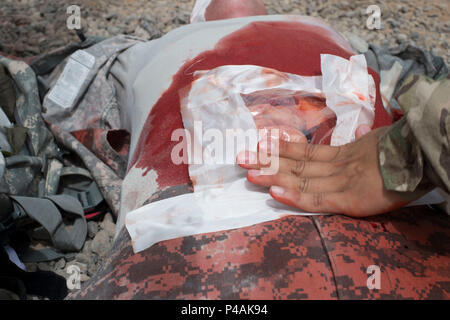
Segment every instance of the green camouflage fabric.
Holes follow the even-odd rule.
[[[101,161],[107,165],[122,179],[125,177],[128,163],[128,157],[130,142],[130,134],[125,130],[109,130],[93,128],[77,131],[72,131],[71,134],[87,148],[98,157]]]
[[[120,107],[117,102],[115,89],[109,72],[112,65],[120,54],[137,43],[141,43],[143,40],[135,37],[123,35],[119,35],[102,41],[82,50],[78,50],[55,68],[49,75],[45,77],[50,87],[55,89],[64,74],[64,70],[73,56],[82,53],[92,59],[92,65],[88,68],[89,72],[81,85],[73,88],[76,92],[76,97],[70,107],[66,106],[61,106],[52,99],[50,94],[46,95],[43,101],[43,105],[47,111],[42,115],[46,121],[56,124],[61,128],[69,132],[90,128],[113,129],[122,129],[121,122],[121,114]],[[68,70],[76,71],[73,68]]]
[[[10,59],[0,56],[0,63],[7,71],[14,83],[16,101],[15,105],[14,118],[16,126],[15,133],[19,130],[24,134],[26,133],[26,139],[17,134],[13,135],[11,130],[9,130],[9,139],[13,146],[20,147],[21,144],[25,144],[21,150],[14,150],[16,154],[10,157],[6,157],[6,169],[1,185],[2,187],[0,191],[14,195],[31,196],[41,196],[46,194],[44,179],[46,174],[47,161],[58,156],[60,152],[53,139],[52,133],[48,129],[41,114],[42,110],[35,73],[25,62]],[[48,181],[48,187],[51,189],[57,181]]]
[[[15,94],[12,79],[6,74],[4,66],[0,63],[0,105],[10,121],[14,120],[15,99]]]
[[[408,192],[415,191],[421,182],[429,182],[450,193],[450,76],[443,77],[438,80],[434,80],[422,75],[414,75],[407,80],[399,91],[398,100],[405,113],[404,117],[397,122],[379,139],[379,162],[385,186],[388,190],[393,190],[401,192]]]
[[[103,162],[81,142],[74,137],[73,135],[54,124],[48,124],[58,142],[70,151],[78,155],[87,169],[88,169],[98,186],[105,200],[115,216],[117,217],[120,206],[120,196],[122,180],[110,167]]]
[[[96,43],[74,52],[81,51],[91,56],[95,62],[90,68],[89,74],[77,91],[77,97],[70,108],[63,108],[50,99],[48,93],[44,99],[43,105],[46,111],[43,115],[58,143],[80,158],[83,164],[90,172],[112,212],[117,217],[120,205],[120,192],[123,178],[126,173],[128,159],[129,135],[122,127],[120,106],[117,101],[113,78],[110,74],[110,69],[120,54],[137,43],[141,43],[144,40],[129,36],[120,35]],[[33,64],[34,68],[42,71],[41,76],[49,86],[49,88],[54,88],[63,74],[70,58],[68,57],[53,69],[45,66],[52,65],[50,60],[62,54],[55,51],[51,57],[43,58]]]
[[[5,130],[6,136],[10,146],[11,146],[11,154],[17,154],[20,152],[24,145],[26,141],[27,136],[28,128],[23,127],[19,126],[14,126],[16,127],[9,128],[5,128]]]
[[[0,176],[0,194],[8,196],[14,205],[13,210],[6,213],[18,221],[26,216],[38,223],[46,230],[52,239],[54,248],[64,252],[69,251],[79,251],[82,247],[86,238],[87,226],[83,209],[78,199],[69,195],[57,195],[61,171],[64,164],[59,160],[62,154],[55,141],[52,133],[48,128],[42,116],[42,109],[36,74],[32,68],[25,62],[7,58],[0,56],[0,65],[7,71],[1,74],[2,78],[13,83],[15,102],[12,123],[3,118],[1,132],[5,136],[10,147],[9,151],[3,152],[5,169]],[[19,226],[19,222],[16,227],[23,228],[27,231],[32,228],[31,224],[24,223]],[[44,251],[35,251],[43,258],[50,258]],[[6,236],[3,241],[10,241]],[[2,101],[8,101],[2,96]]]
[[[11,75],[16,86],[16,114],[15,119],[17,124],[29,129],[28,133],[30,140],[30,151],[34,157],[42,153],[48,156],[57,155],[57,148],[52,138],[52,134],[47,128],[41,114],[42,108],[37,87],[36,75],[30,67],[24,62],[0,57],[0,63],[5,66]]]

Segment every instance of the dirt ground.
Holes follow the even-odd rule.
[[[148,38],[157,33],[164,34],[175,28],[188,23],[194,0],[44,0],[2,0],[0,4],[0,51],[20,56],[29,56],[39,54],[72,41],[78,41],[75,33],[66,27],[67,14],[65,9],[73,3],[81,7],[81,25],[87,35],[113,36],[120,33],[131,34]],[[330,0],[264,0],[270,14],[299,14],[320,17],[344,34],[353,33],[370,42],[386,46],[392,46],[404,42],[409,42],[431,50],[437,55],[445,56],[446,62],[450,62],[449,38],[450,30],[450,0],[413,0],[391,1],[356,0],[352,1]],[[367,17],[366,8],[373,4],[379,5],[381,12],[381,30],[369,30],[366,26]]]

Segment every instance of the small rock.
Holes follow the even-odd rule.
[[[66,271],[65,269],[62,269],[58,270],[53,271],[58,275],[63,277],[67,279],[69,276],[69,275]]]
[[[117,14],[113,12],[111,12],[107,14],[104,17],[105,19],[109,21],[110,20],[115,19],[117,18]]]
[[[100,225],[101,228],[107,232],[110,238],[113,238],[115,234],[115,225],[113,221],[113,219],[110,213],[107,213],[104,218]]]
[[[89,280],[90,278],[89,276],[85,274],[81,274],[80,277],[80,282],[85,282]]]
[[[154,23],[149,20],[148,20],[145,18],[141,18],[140,25],[149,35],[149,39],[152,39],[157,38],[161,36],[161,33]]]
[[[385,47],[389,47],[390,45],[390,43],[388,39],[384,39],[381,43],[382,46]]]
[[[138,16],[137,15],[133,13],[134,14],[130,14],[129,17],[128,15],[124,22],[127,24],[128,24],[138,19]]]
[[[124,33],[126,34],[130,34],[134,33],[134,31],[136,27],[136,22],[132,22],[132,23],[127,24],[125,30],[124,28]]]
[[[336,5],[341,9],[344,9],[348,7],[349,5],[350,4],[346,1],[339,1],[341,2]]]
[[[410,38],[414,40],[417,40],[419,37],[420,36],[418,32],[413,32],[410,34]]]
[[[45,22],[34,22],[36,23],[32,23],[31,26],[36,32],[45,32],[46,28],[45,26]]]
[[[27,272],[33,272],[37,271],[37,267],[38,268],[36,263],[27,263],[25,264]]]
[[[109,28],[107,29],[110,34],[113,35],[117,35],[121,33],[121,32],[120,28],[119,28],[115,26],[109,26],[111,27],[107,27]]]
[[[399,43],[402,43],[407,41],[408,39],[408,38],[405,34],[399,33],[401,34],[397,34],[396,38]]]
[[[107,212],[109,213],[106,213],[104,217],[102,222],[100,223],[102,227],[102,224],[106,222],[110,222],[114,223],[113,218],[111,214],[112,213]]]
[[[88,237],[92,239],[93,238],[94,238],[96,233],[98,232],[99,228],[98,223],[94,221],[89,221],[87,224],[88,233]]]
[[[185,13],[178,13],[174,19],[173,22],[176,24],[181,24],[179,25],[188,24],[190,20],[190,15]]]
[[[390,25],[394,28],[397,28],[401,26],[401,23],[398,21],[394,19],[388,19],[387,22],[391,24]]]
[[[105,230],[110,238],[114,238],[115,232],[115,224],[111,222],[107,221],[104,223],[103,224],[103,230]]]
[[[24,52],[25,50],[25,45],[23,43],[19,42],[14,45],[14,50],[18,53],[20,54]]]
[[[91,259],[90,260],[89,256],[83,253],[78,253],[75,257],[75,261],[81,263],[85,264],[89,264]]]
[[[345,12],[344,15],[345,17],[352,18],[356,16],[358,14],[354,11],[347,11],[349,12]]]
[[[40,37],[38,40],[38,44],[41,46],[43,46],[47,44],[48,42],[48,40],[44,37]]]
[[[92,244],[92,240],[88,240],[86,241],[85,242],[82,250],[82,254],[83,253],[89,256],[92,252],[92,247],[91,249]],[[74,257],[75,259],[75,256]]]
[[[100,256],[106,256],[106,254],[110,248],[110,238],[108,232],[105,230],[100,230],[102,231],[98,232],[94,239],[92,241],[91,248],[92,252],[96,253]]]
[[[50,265],[48,263],[44,262],[39,262],[37,265],[39,270],[44,271],[52,271],[52,269]]]
[[[56,40],[51,42],[50,41],[49,46],[55,48],[60,47],[65,45],[65,41],[63,40]]]
[[[28,53],[30,53],[34,55],[39,55],[40,53],[40,49],[38,47],[34,46],[25,46],[25,50],[24,51]]]
[[[88,267],[87,274],[88,276],[92,276],[97,272],[98,268],[98,267],[95,263],[91,263]]]
[[[64,258],[62,258],[56,262],[54,268],[57,270],[64,269],[66,263]]]

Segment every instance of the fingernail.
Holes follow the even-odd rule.
[[[274,193],[272,194],[280,196],[283,195],[285,193],[285,189],[281,187],[277,186],[272,186],[270,189],[271,193]]]
[[[253,177],[257,177],[261,175],[260,171],[258,170],[250,170],[249,169],[248,174]]]
[[[240,164],[245,164],[245,162],[247,158],[246,151],[243,151],[239,153],[236,159],[237,163]]]
[[[273,139],[270,140],[270,144],[268,140],[266,139],[265,139],[259,142],[259,152],[261,153],[265,153],[266,155],[279,152],[278,151],[278,149],[279,143],[277,138],[277,140]]]
[[[237,163],[240,164],[257,164],[257,158],[255,153],[247,151],[242,151],[244,152],[239,153],[237,157]]]
[[[269,151],[268,148],[268,146],[267,139],[263,139],[263,140],[259,142],[259,150],[262,151],[267,151],[265,152]]]
[[[246,152],[246,160],[247,162],[245,163],[252,164],[257,164],[257,157],[255,153],[251,152]]]

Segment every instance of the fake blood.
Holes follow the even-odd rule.
[[[257,65],[304,76],[314,76],[321,75],[320,54],[332,54],[348,59],[352,53],[340,47],[328,36],[330,32],[322,28],[295,22],[254,22],[220,40],[213,50],[206,51],[184,64],[173,78],[172,84],[164,93],[152,109],[143,128],[130,164],[130,168],[134,165],[147,171],[152,169],[156,170],[158,176],[157,181],[160,188],[177,185],[190,182],[187,164],[175,165],[171,160],[172,148],[180,142],[171,140],[171,135],[174,130],[183,127],[180,110],[179,91],[193,83],[193,73],[198,70],[208,70],[224,65]],[[381,104],[379,89],[379,75],[369,68],[369,73],[373,76],[377,89],[374,128],[391,124],[391,120]]]

